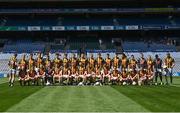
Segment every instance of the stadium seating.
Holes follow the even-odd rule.
[[[19,41],[15,43],[9,43],[4,45],[3,52],[7,52],[6,53],[10,52],[25,53],[37,52],[38,51],[43,52],[45,47],[45,44],[41,43],[36,43],[28,42],[24,43],[26,42],[21,42]]]
[[[129,42],[125,41],[122,45],[124,51],[129,52],[140,52],[155,51],[153,52],[157,51],[161,52],[165,51],[163,52],[170,51],[176,51],[176,47],[173,45],[169,45],[157,43],[153,43],[148,46],[148,44],[143,42]]]
[[[71,16],[73,17],[62,17],[62,19],[59,19],[59,17],[52,17],[50,18],[46,17],[44,18],[40,17],[42,18],[35,17],[37,18],[32,18],[28,17],[24,19],[25,18],[8,18],[6,21],[2,20],[3,22],[3,26],[40,26],[62,26],[60,25],[68,26],[84,26],[88,25],[89,26],[93,25],[100,26],[125,25],[169,25],[180,24],[179,22],[179,18],[174,18],[173,20],[163,17],[155,17],[157,18],[151,17],[141,17],[143,18],[137,17],[131,17],[133,18],[125,17],[114,18],[112,17],[105,17],[107,18],[99,17],[95,18],[91,17],[76,17]]]

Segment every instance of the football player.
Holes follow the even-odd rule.
[[[145,58],[144,57],[143,53],[142,52],[141,57],[139,61],[139,68],[142,70],[147,69],[147,62]]]
[[[14,54],[10,60],[8,64],[10,68],[9,79],[9,86],[13,86],[15,79],[16,72],[17,66],[17,54]]]
[[[52,66],[53,68],[52,63],[50,59],[49,55],[47,55],[47,57],[45,61],[45,81],[46,85],[50,85],[53,84],[53,71]]]
[[[111,69],[111,66],[112,66],[112,62],[109,54],[107,54],[107,58],[105,60],[106,65],[105,66],[106,66],[106,68],[109,70]],[[115,61],[114,63],[117,64],[116,62],[118,62],[118,61]],[[116,59],[115,60],[116,60]],[[118,64],[119,64],[119,63]]]
[[[102,75],[101,68],[99,66],[101,65],[96,64],[95,67],[95,81],[96,83],[94,84],[98,84],[102,85]],[[100,59],[99,60],[100,62]]]
[[[119,83],[119,79],[120,75],[118,70],[117,67],[114,67],[114,69],[112,73],[111,74],[111,80],[112,84],[116,83],[117,85]]]
[[[146,69],[141,69],[138,74],[138,85],[141,85],[146,83],[147,77],[146,73]]]
[[[101,53],[99,53],[96,61],[97,61],[97,67],[100,69],[102,69],[103,63],[103,58],[101,57]]]
[[[43,66],[43,61],[41,53],[39,53],[37,58],[35,62],[35,69],[36,73],[38,73],[41,66]]]
[[[35,85],[37,79],[36,78],[37,73],[36,73],[35,69],[31,67],[29,71],[27,72],[28,80],[27,78],[28,82],[28,85],[30,85],[30,81],[32,85]]]
[[[91,69],[95,67],[96,60],[94,58],[92,53],[91,56],[89,59],[89,68],[91,68]]]
[[[80,63],[83,68],[85,69],[87,64],[87,59],[86,61],[85,55],[86,54],[82,53],[80,59],[78,60],[82,63]]]
[[[38,83],[40,79],[41,82],[43,86],[44,84],[45,86],[45,73],[46,75],[44,67],[42,66],[41,65],[38,73]]]
[[[136,85],[138,82],[138,74],[136,70],[134,69],[130,71],[129,74],[129,78],[130,82],[132,85]]]
[[[79,64],[79,71],[78,75],[79,73],[78,78],[78,83],[83,84],[84,84],[85,80],[85,74],[84,76],[85,72],[85,67],[83,62],[82,64],[82,60]]]
[[[155,85],[159,84],[157,82],[158,75],[159,77],[161,82],[161,86],[163,84],[162,79],[162,72],[163,70],[162,65],[162,61],[156,53],[154,62],[155,76]]]
[[[124,85],[128,84],[128,77],[129,79],[128,73],[125,68],[122,68],[122,71],[120,77],[120,81],[122,85]]]
[[[131,59],[129,61],[128,70],[131,71],[136,70],[137,66],[137,62],[134,56],[135,55],[131,55]]]
[[[102,73],[103,77],[103,80],[102,80],[104,84],[106,84],[110,82],[111,78],[111,73],[110,68],[108,64],[104,64]]]
[[[54,60],[53,61],[53,67],[56,68],[60,68],[61,64],[61,59],[60,61],[59,55],[60,54],[56,53],[56,56]]]
[[[30,70],[34,70],[35,66],[35,60],[33,58],[33,54],[30,54],[30,57],[28,63],[28,72]]]
[[[175,60],[171,57],[170,53],[167,53],[167,55],[165,59],[164,60],[165,65],[164,63],[166,70],[165,68],[166,72],[166,77],[165,75],[166,80],[166,84],[168,84],[167,76],[170,76],[170,81],[171,85],[173,82],[172,78],[173,80],[172,74],[173,68],[175,65]]]
[[[117,53],[113,59],[113,67],[115,67],[119,68],[120,64],[120,57],[119,59],[118,55]]]
[[[26,82],[28,78],[27,76],[27,72],[26,68],[27,64],[25,57],[25,55],[23,55],[21,60],[20,61],[18,66],[19,72],[19,77],[20,85],[23,86],[21,85],[26,85]]]
[[[128,60],[127,56],[123,53],[122,55],[121,62],[121,71],[126,70],[127,70],[128,66]]]
[[[60,81],[61,75],[60,68],[57,66],[56,65],[54,69],[53,72],[54,70],[53,75],[53,81],[55,85],[56,81],[56,79],[59,83],[60,85]]]
[[[147,69],[149,72],[153,72],[154,70],[154,62],[151,56],[149,55],[148,59],[147,60]]]

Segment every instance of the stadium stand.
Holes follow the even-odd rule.
[[[71,16],[67,17],[44,17],[25,17],[27,18],[21,17],[23,18],[17,17],[6,17],[6,19],[1,19],[1,21],[0,25],[3,26],[17,26],[15,25],[22,26],[50,26],[48,25],[55,26],[62,26],[60,25],[69,26],[85,26],[90,25],[88,26],[94,25],[98,26],[101,25],[105,26],[120,25],[179,25],[179,17],[174,17],[173,19],[169,19],[168,17],[147,17],[120,17],[116,18],[110,17],[104,17],[106,18],[100,17],[95,18],[93,17],[82,17],[74,16],[76,17]],[[32,22],[29,22],[30,21]]]
[[[3,52],[7,53],[10,52],[25,53],[30,53],[39,51],[42,52],[44,51],[45,45],[42,43],[36,43],[25,41],[19,41],[15,42],[10,42],[4,45],[3,50]]]

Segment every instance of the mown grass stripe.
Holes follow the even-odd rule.
[[[123,87],[113,86],[113,88],[135,101],[137,103],[141,105],[145,108],[151,110],[149,111],[158,112],[173,112],[180,111],[180,107],[179,109],[180,103],[180,99],[179,97],[180,93],[180,89],[179,87],[167,86],[140,86],[142,87],[134,86],[127,86]]]
[[[7,83],[2,83],[4,84],[0,84],[0,112],[4,112],[5,111],[14,105],[18,104],[20,102],[24,99],[36,92],[43,88],[44,87],[23,87],[19,86],[16,82],[15,85],[17,85],[13,87],[9,87]]]
[[[23,112],[28,111],[32,111],[37,112],[35,111],[42,112],[40,111],[49,112],[99,112],[104,112],[125,111],[147,111],[143,107],[137,104],[128,98],[118,92],[109,86],[97,87],[88,87],[90,86],[84,87],[77,87],[69,86],[61,87],[55,86],[57,87],[46,87],[30,96],[18,104],[14,106],[10,109],[7,111],[19,111]],[[131,107],[131,109],[128,108]]]

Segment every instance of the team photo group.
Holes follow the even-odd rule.
[[[8,75],[9,79],[9,86],[13,86],[15,81],[17,81],[17,77],[21,86],[38,85],[81,85],[79,86],[86,85],[150,85],[154,84],[155,85],[172,84],[172,73],[175,62],[171,56],[168,52],[166,58],[162,59],[157,55],[153,56],[149,55],[146,59],[142,53],[140,58],[136,58],[132,54],[129,58],[123,53],[122,55],[114,54],[116,55],[111,59],[108,53],[106,58],[102,58],[101,53],[98,54],[97,58],[95,58],[92,53],[88,59],[85,54],[81,54],[80,57],[77,57],[76,54],[72,54],[72,57],[68,58],[66,53],[64,53],[63,58],[60,58],[60,55],[57,53],[54,59],[50,61],[50,56],[48,55],[44,58],[40,52],[35,59],[32,53],[27,60],[24,54],[21,59],[17,61],[17,56],[15,53],[10,60],[8,66],[9,64],[10,71]],[[158,79],[159,77],[160,81]]]

